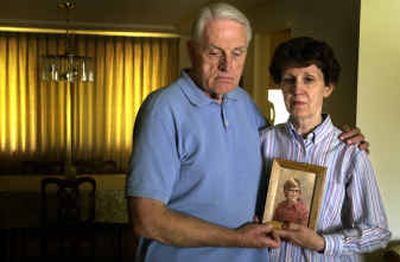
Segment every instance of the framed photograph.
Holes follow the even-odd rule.
[[[280,228],[283,222],[292,222],[305,225],[311,229],[316,230],[319,214],[321,202],[323,197],[326,168],[322,166],[315,165],[275,158],[273,162],[270,176],[262,221],[272,223],[276,228]]]

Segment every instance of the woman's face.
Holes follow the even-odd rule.
[[[285,69],[282,73],[282,80],[280,84],[283,94],[286,106],[288,111],[295,120],[311,120],[320,121],[323,103],[323,99],[327,97],[332,93],[334,86],[330,85],[326,86],[324,82],[324,76],[321,70],[315,65],[313,64],[306,67],[292,67]]]

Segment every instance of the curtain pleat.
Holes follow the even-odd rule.
[[[39,62],[42,55],[64,54],[65,44],[63,36],[47,34],[15,33],[1,33],[0,39],[0,162],[9,160],[8,164],[17,163],[20,168],[24,161],[49,162],[63,162],[66,157],[67,144],[72,144],[72,158],[75,163],[110,163],[122,172],[126,172],[132,145],[132,133],[135,117],[141,104],[149,93],[173,81],[178,75],[178,38],[146,38],[79,36],[75,38],[79,55],[93,56],[95,64],[95,81],[91,83],[76,83],[41,81]]]

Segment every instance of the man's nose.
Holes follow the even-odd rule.
[[[231,57],[228,55],[224,55],[219,59],[218,68],[219,70],[225,72],[229,70],[232,66],[233,61]]]

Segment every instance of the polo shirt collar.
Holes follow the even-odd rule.
[[[323,119],[322,123],[317,126],[313,131],[308,134],[306,139],[316,144],[322,141],[333,131],[334,127],[334,126],[329,115],[327,114],[322,114],[322,119]],[[293,136],[298,139],[302,137],[297,133],[297,132],[293,123],[289,120],[286,124],[287,129],[289,133]]]
[[[181,78],[177,81],[181,89],[189,101],[193,104],[197,106],[202,106],[214,103],[216,103],[216,102],[205,94],[204,93],[195,83],[188,73],[187,70],[182,70],[181,74]],[[235,89],[224,95],[224,103],[225,103],[229,100],[235,101],[239,99],[239,91],[237,86]]]

